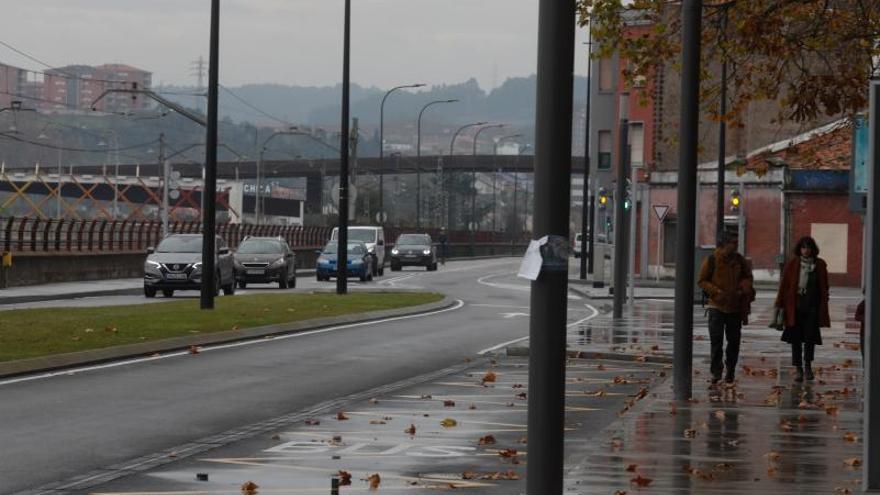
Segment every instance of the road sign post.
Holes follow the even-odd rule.
[[[665,219],[669,210],[669,205],[653,205],[652,208],[658,220],[657,243],[657,247],[656,251],[657,255],[657,260],[656,281],[660,282],[660,273],[662,265],[661,255],[662,237],[662,233]]]

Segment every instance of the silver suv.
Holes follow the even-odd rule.
[[[144,265],[144,295],[151,299],[160,290],[165,297],[172,297],[176,290],[200,290],[202,279],[202,234],[173,234],[164,238],[156,248],[151,247],[147,249],[147,258]],[[233,295],[235,290],[235,277],[232,254],[225,241],[221,237],[216,237],[215,246],[215,296],[222,288],[225,295]]]

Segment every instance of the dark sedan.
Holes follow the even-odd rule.
[[[260,237],[246,237],[239,245],[234,257],[235,263],[236,278],[239,288],[245,289],[248,283],[277,283],[281,289],[296,288],[296,260],[293,252],[286,241],[280,238]]]
[[[148,255],[144,265],[144,295],[149,298],[155,297],[157,291],[161,291],[165,297],[172,297],[176,290],[200,290],[202,281],[202,234],[174,234],[167,237],[155,248],[148,248]],[[235,293],[235,279],[232,255],[223,238],[217,237],[215,241],[215,295],[222,289],[227,296]]]
[[[426,234],[401,234],[398,238],[391,252],[390,265],[392,271],[400,271],[403,266],[423,266],[429,271],[433,271],[437,270],[437,253],[430,236]]]

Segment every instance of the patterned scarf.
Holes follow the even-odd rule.
[[[809,278],[809,274],[813,272],[815,268],[815,259],[811,257],[805,257],[801,256],[800,261],[800,268],[798,284],[798,293],[801,295],[805,295]]]

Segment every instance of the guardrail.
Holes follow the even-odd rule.
[[[15,253],[127,253],[144,252],[148,247],[157,245],[162,237],[161,223],[156,221],[39,219],[41,218],[0,218],[0,251]],[[320,248],[328,241],[332,232],[332,227],[310,227],[221,223],[216,226],[217,235],[224,239],[234,250],[245,236],[256,236],[282,237],[295,249]],[[476,245],[515,245],[527,242],[528,236],[513,236],[503,233],[487,231],[452,231],[447,234],[449,244],[464,244],[472,242]],[[171,222],[169,226],[170,233],[200,233],[202,226],[200,222]],[[386,244],[392,244],[400,233],[417,231],[411,228],[385,228]],[[439,236],[439,229],[421,229],[421,232],[428,232],[436,242]]]

